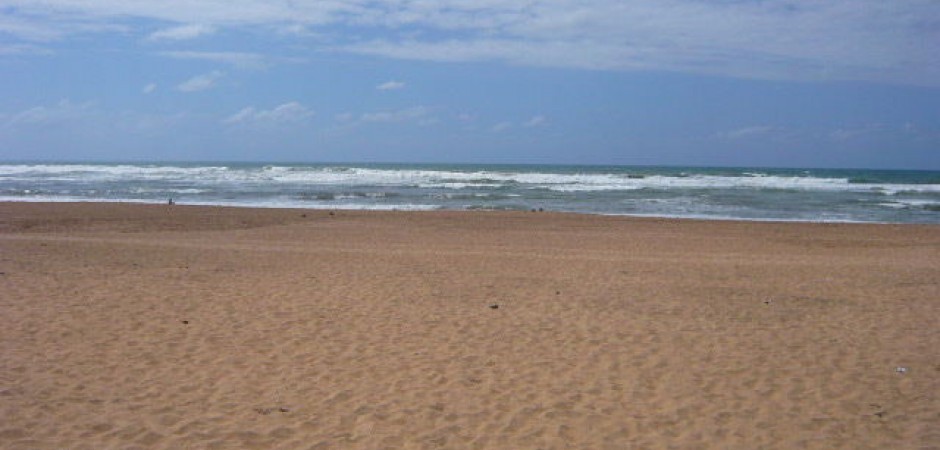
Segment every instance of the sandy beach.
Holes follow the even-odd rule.
[[[654,219],[529,212],[357,212],[88,203],[0,203],[0,449],[206,448],[313,449],[649,449],[940,448],[940,226],[732,222]]]

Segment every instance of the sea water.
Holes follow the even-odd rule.
[[[330,209],[415,210],[545,210],[597,214],[719,219],[849,222],[940,223],[940,171],[928,171],[598,166],[512,165],[346,164],[179,163],[130,164],[0,163],[0,201],[104,201],[166,203],[171,198],[179,204]]]

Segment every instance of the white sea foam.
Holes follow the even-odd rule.
[[[731,189],[737,188],[818,191],[872,191],[894,194],[901,192],[940,192],[940,185],[854,184],[843,178],[767,176],[732,176],[698,175],[679,177],[657,175],[635,178],[625,174],[586,174],[502,172],[481,171],[471,172],[353,168],[348,170],[339,171],[319,169],[307,170],[291,170],[266,173],[264,177],[269,182],[339,185],[407,186],[429,188],[462,189],[507,187],[538,188],[561,192],[606,191],[626,191],[644,189]],[[245,173],[245,179],[253,179],[253,174]]]
[[[737,219],[792,217],[800,221],[868,221],[883,220],[939,222],[940,184],[860,183],[854,172],[800,172],[786,171],[748,172],[730,170],[691,169],[682,174],[668,169],[609,170],[587,169],[579,173],[569,168],[532,170],[508,168],[475,168],[468,170],[440,167],[245,165],[175,165],[131,164],[109,165],[81,164],[0,164],[0,201],[127,201],[162,204],[170,196],[179,203],[233,206],[392,210],[422,210],[457,207],[470,209],[543,207],[576,212]],[[904,180],[904,173],[887,178]]]
[[[165,200],[131,199],[118,199],[96,198],[69,196],[47,195],[38,195],[27,197],[0,196],[0,202],[18,202],[22,203],[39,202],[47,203],[80,202],[109,203],[135,203],[158,204],[162,204],[166,202]]]
[[[642,189],[729,189],[739,188],[816,191],[852,191],[859,192],[872,191],[894,194],[901,192],[940,192],[940,184],[863,184],[849,183],[848,178],[828,178],[804,176],[735,176],[695,175],[682,177],[655,175],[637,178],[624,174],[535,173],[482,171],[467,172],[427,170],[352,168],[341,170],[314,168],[307,170],[277,170],[273,168],[259,177],[271,182],[340,185],[408,186],[412,187],[453,189],[492,188],[515,186],[526,188],[538,188],[561,192],[598,191],[626,191]],[[245,173],[241,175],[247,181],[258,176],[254,174]]]
[[[186,195],[192,195],[210,192],[212,191],[208,189],[184,188],[174,188],[170,187],[162,188],[147,188],[136,187],[128,189],[128,192],[134,194],[163,194]]]
[[[831,178],[807,176],[787,176],[747,173],[742,176],[700,175],[677,176],[653,175],[638,177],[623,173],[556,173],[538,172],[433,170],[319,166],[191,166],[123,165],[73,165],[39,164],[35,165],[0,165],[0,179],[15,181],[43,180],[48,181],[179,181],[197,185],[261,183],[279,185],[374,186],[437,188],[458,190],[484,188],[519,187],[531,189],[544,189],[559,192],[622,191],[644,189],[664,190],[687,189],[767,189],[776,190],[877,192],[889,195],[904,193],[940,193],[940,184],[898,184],[876,183],[870,184],[850,183],[847,178]]]
[[[912,208],[940,207],[940,202],[920,199],[895,199],[891,201],[879,203],[879,205],[887,207],[899,209]]]

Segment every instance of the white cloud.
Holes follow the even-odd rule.
[[[257,113],[254,107],[246,107],[241,110],[223,120],[222,122],[232,124],[236,123],[240,123],[252,120],[256,117]]]
[[[940,3],[933,0],[847,0],[820,2],[816,0],[760,1],[644,0],[507,0],[369,1],[273,2],[262,0],[223,1],[145,0],[134,1],[4,0],[8,12],[0,16],[0,31],[21,39],[50,41],[78,33],[101,32],[130,26],[152,28],[152,23],[179,24],[152,34],[156,39],[181,39],[204,35],[218,28],[283,38],[285,30],[303,33],[305,29],[334,30],[311,45],[314,51],[334,50],[396,58],[441,61],[499,61],[516,64],[612,70],[660,70],[752,78],[798,80],[864,80],[939,86],[940,82]]]
[[[170,51],[166,52],[160,52],[159,55],[177,59],[184,59],[199,60],[232,65],[237,68],[246,69],[263,69],[269,65],[269,58],[261,54],[241,52],[214,52],[192,51]]]
[[[384,91],[393,90],[398,90],[402,89],[407,85],[403,82],[399,81],[388,81],[383,83],[376,86],[376,89]]]
[[[194,92],[201,91],[213,88],[216,85],[217,81],[223,77],[225,73],[218,71],[214,71],[212,72],[195,76],[177,86],[177,90],[184,92]]]
[[[211,34],[216,31],[215,27],[202,24],[188,24],[159,30],[150,34],[148,39],[154,41],[168,40],[171,41],[190,40],[198,37]]]
[[[85,118],[93,114],[94,103],[88,102],[76,104],[67,99],[64,99],[53,105],[45,106],[43,105],[32,107],[9,116],[5,121],[5,126],[28,125],[41,125],[81,119]]]
[[[11,15],[4,14],[0,14],[0,33],[13,36],[24,40],[36,42],[46,42],[61,38],[64,32],[43,22],[30,17],[26,17],[18,18]]]
[[[829,142],[842,145],[862,145],[876,143],[892,142],[894,146],[901,142],[918,142],[928,145],[940,145],[940,130],[934,127],[921,127],[911,123],[888,124],[884,123],[869,123],[865,124],[848,124],[828,131],[820,136]]]
[[[490,129],[490,131],[498,133],[503,132],[511,128],[513,123],[506,121],[495,124]]]
[[[157,87],[158,86],[154,83],[149,83],[142,88],[142,93],[145,94],[150,94],[156,91]]]
[[[751,126],[718,133],[714,136],[721,139],[735,140],[766,136],[772,133],[780,131],[780,129],[772,126],[762,125],[757,126]]]
[[[279,105],[272,109],[268,110],[258,110],[253,107],[247,107],[223,120],[223,123],[230,124],[285,124],[302,122],[314,116],[314,112],[310,109],[295,101]]]
[[[940,60],[930,55],[940,52],[940,27],[929,27],[918,15],[940,17],[940,4],[908,3],[903,7],[878,1],[830,2],[792,1],[783,6],[775,2],[704,2],[681,0],[621,2],[597,0],[585,2],[581,9],[566,3],[534,2],[527,14],[513,15],[512,1],[503,10],[506,20],[472,33],[436,34],[442,38],[420,40],[385,36],[370,41],[345,43],[337,47],[350,52],[401,59],[440,61],[502,61],[514,64],[612,70],[664,70],[752,78],[800,80],[861,80],[940,85]]]
[[[711,138],[725,141],[754,142],[806,142],[849,144],[871,143],[879,140],[886,141],[899,142],[907,140],[936,141],[940,136],[936,130],[922,129],[911,123],[890,124],[878,123],[869,123],[865,124],[847,124],[836,128],[826,129],[799,127],[786,127],[763,125],[745,127],[713,134]]]
[[[864,136],[869,136],[875,134],[895,131],[880,123],[873,123],[859,126],[848,127],[844,127],[833,130],[828,134],[829,139],[836,141],[847,141]],[[903,126],[897,131],[906,131]]]
[[[434,109],[426,106],[415,106],[394,110],[371,111],[359,114],[355,114],[348,112],[339,113],[334,116],[335,121],[340,125],[344,127],[355,127],[367,124],[405,124],[423,126],[429,126],[437,124],[441,122],[439,118],[434,113]]]
[[[277,28],[277,33],[281,35],[294,36],[304,37],[312,34],[307,28],[307,27],[301,24],[290,24],[278,27]]]
[[[8,45],[4,44],[0,44],[0,56],[32,55],[53,55],[52,51],[46,48],[27,44],[14,44]]]
[[[539,127],[547,124],[547,120],[543,115],[538,115],[531,118],[523,124],[524,127],[528,127],[530,128],[535,127]]]
[[[362,114],[361,119],[364,122],[384,122],[388,123],[395,122],[403,122],[415,120],[425,121],[425,123],[431,123],[426,121],[431,120],[428,116],[430,112],[430,108],[423,106],[414,107],[391,111],[370,112]]]
[[[127,27],[121,24],[105,22],[107,18],[82,15],[77,15],[64,21],[62,15],[48,14],[20,14],[15,12],[0,14],[0,34],[10,35],[15,38],[32,42],[50,42],[63,39],[68,36],[78,34],[111,32],[116,33],[123,33],[127,31]]]

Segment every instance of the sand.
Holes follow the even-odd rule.
[[[529,212],[338,212],[155,205],[0,203],[0,449],[198,448],[365,449],[897,448],[940,449],[940,226],[721,222],[607,217]]]

